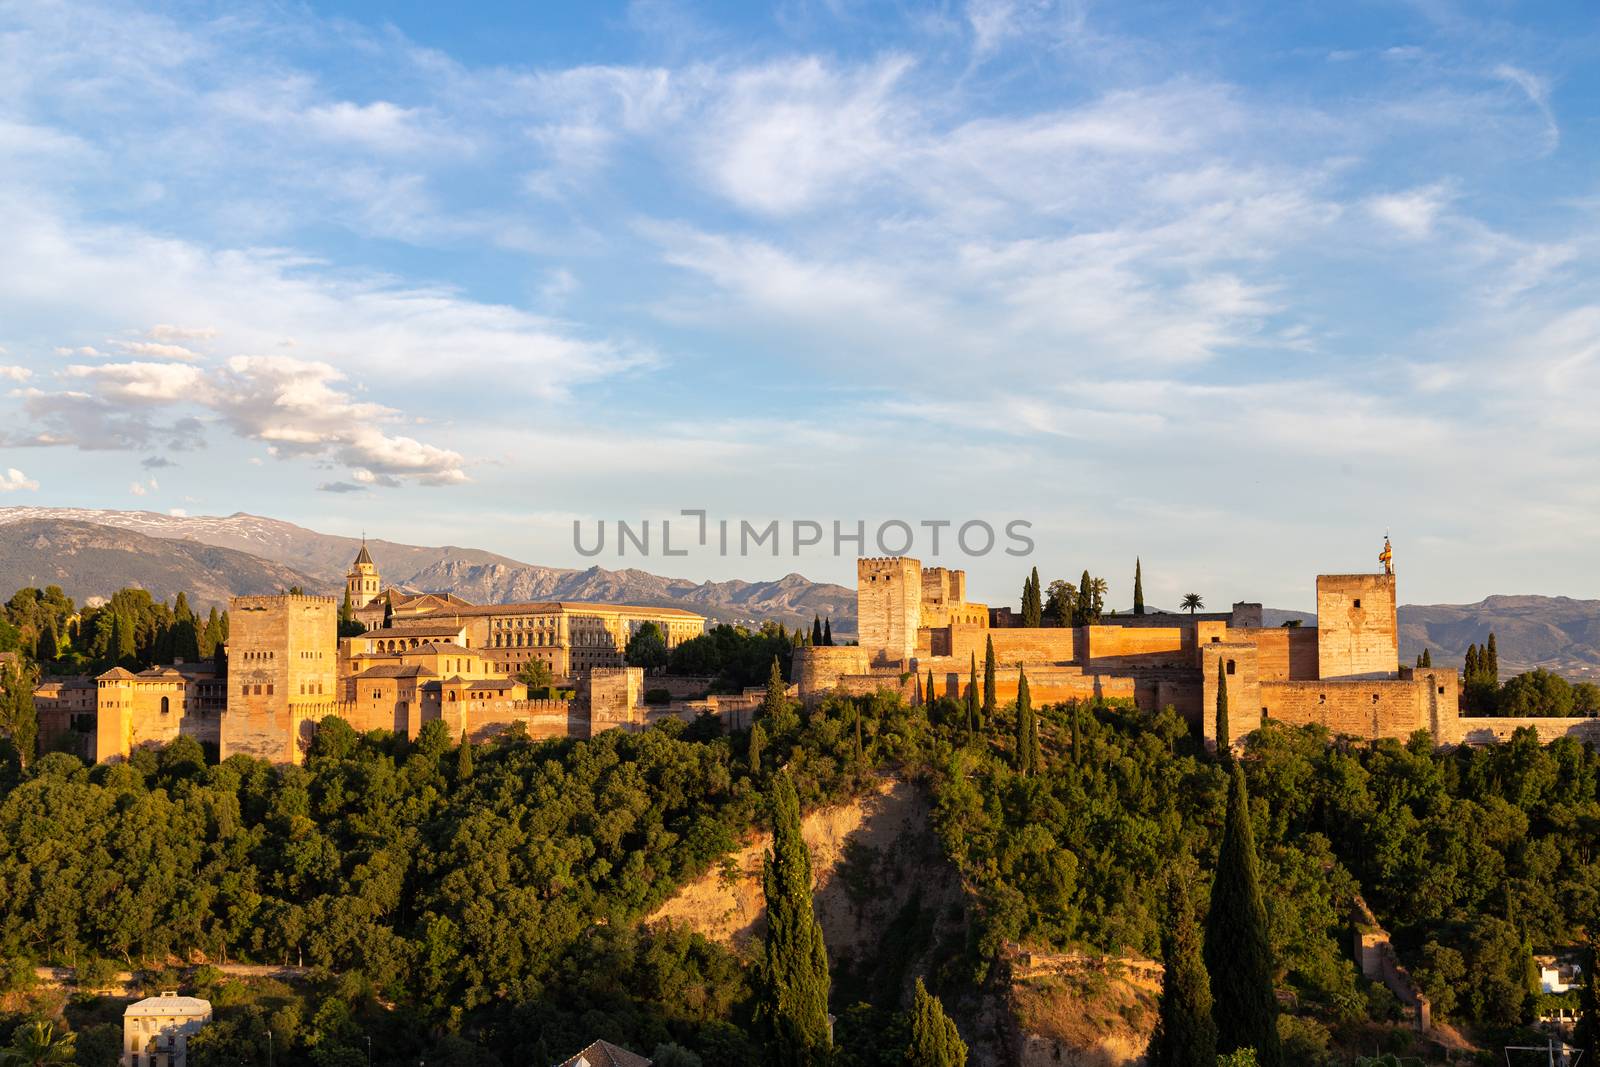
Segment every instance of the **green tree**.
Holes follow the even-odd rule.
[[[1055,579],[1050,585],[1044,613],[1059,627],[1071,627],[1076,606],[1077,590],[1071,583],[1061,579]]]
[[[746,751],[747,765],[751,776],[759,776],[761,771],[762,754],[766,744],[767,736],[766,730],[762,723],[758,721],[752,725],[749,734]]]
[[[966,692],[966,726],[969,733],[975,736],[981,729],[980,722],[979,685],[977,675],[975,651],[970,657],[969,682]]]
[[[1037,567],[1034,567],[1025,583],[1022,604],[1022,623],[1024,627],[1038,627],[1042,625],[1042,602],[1041,587]]]
[[[1224,661],[1219,657],[1218,662],[1215,724],[1216,742],[1216,752],[1219,758],[1225,760],[1231,755],[1231,738],[1228,701],[1227,680]]]
[[[997,667],[992,635],[987,635],[986,640],[986,654],[984,672],[982,716],[980,723],[980,729],[993,720],[997,704],[996,681],[996,671]]]
[[[456,776],[456,782],[458,786],[468,781],[472,778],[474,770],[473,763],[473,747],[466,730],[463,728],[458,749]]]
[[[905,1054],[906,1067],[965,1067],[968,1050],[954,1022],[947,1016],[939,999],[927,992],[921,976],[915,981],[913,1005],[911,1012],[911,1040]]]
[[[1140,616],[1145,615],[1145,605],[1142,584],[1142,560],[1136,557],[1136,569],[1133,596],[1133,615]]]
[[[831,630],[831,618],[824,620],[823,627],[823,645],[830,647],[834,645],[833,636]]]
[[[391,590],[385,594],[384,611],[382,622],[382,628],[387,629],[391,627],[393,623],[394,615],[393,595]]]
[[[775,735],[787,732],[796,725],[796,716],[787,694],[787,688],[778,658],[773,657],[761,710],[761,715],[767,722],[770,733]]]
[[[925,694],[926,692],[926,702],[930,704],[935,700],[935,681],[932,669],[931,668],[927,671]]]
[[[1273,961],[1242,762],[1230,759],[1228,765],[1231,781],[1221,844],[1205,930],[1204,963],[1211,978],[1219,1052],[1254,1048],[1263,1067],[1278,1067],[1280,1062]]]
[[[1022,775],[1029,777],[1041,772],[1041,758],[1036,716],[1031,704],[1031,696],[1024,670],[1019,662],[1019,674],[1017,704],[1016,769]]]
[[[1202,596],[1197,593],[1186,593],[1182,598],[1181,605],[1182,609],[1188,610],[1192,615],[1205,606]]]
[[[59,644],[54,622],[50,620],[44,627],[40,634],[38,645],[37,658],[41,663],[54,663],[60,656]]]
[[[35,1065],[70,1064],[76,1060],[76,1034],[57,1032],[53,1023],[41,1020],[22,1025],[14,1034],[11,1046],[0,1052],[0,1065],[7,1067],[35,1067]]]
[[[669,656],[665,637],[657,623],[646,620],[628,640],[625,651],[625,660],[629,666],[644,668],[647,672],[667,667]]]
[[[1082,573],[1077,590],[1077,599],[1074,615],[1074,624],[1078,626],[1087,626],[1093,621],[1094,613],[1094,584],[1089,572],[1085,569]]]
[[[820,615],[814,615],[811,644],[815,646],[820,646],[824,644],[824,635]]]
[[[30,672],[18,660],[5,667],[5,673],[0,679],[3,690],[0,694],[0,726],[16,748],[23,767],[31,766],[37,748],[39,725],[34,702]]]
[[[1158,1019],[1149,1054],[1150,1067],[1215,1067],[1217,1038],[1210,981],[1202,956],[1200,935],[1196,925],[1186,876],[1175,871],[1169,878],[1167,919],[1162,936],[1163,975]]]
[[[830,1057],[828,1006],[830,979],[821,928],[813,911],[810,856],[801,834],[799,803],[794,787],[787,775],[777,775],[771,793],[772,848],[764,863],[764,891],[768,923],[762,967],[762,991],[758,1012],[768,1044],[769,1062],[787,1067],[822,1067]]]
[[[548,664],[536,656],[531,658],[521,666],[516,675],[516,680],[524,684],[531,691],[545,688],[553,684],[554,680],[553,672]]]

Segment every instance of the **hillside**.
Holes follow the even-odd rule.
[[[702,613],[718,621],[758,624],[770,619],[792,626],[808,625],[816,614],[834,619],[834,631],[842,635],[854,633],[854,591],[841,586],[813,582],[795,573],[773,581],[698,582],[660,576],[639,569],[557,568],[529,564],[484,550],[451,546],[427,547],[370,539],[367,546],[386,583],[412,590],[450,592],[477,603],[557,599],[679,607]],[[361,543],[357,538],[322,533],[284,521],[242,513],[226,516],[173,516],[155,512],[31,507],[0,508],[0,542],[10,543],[15,527],[42,523],[91,524],[169,543],[211,546],[258,558],[261,565],[292,569],[299,585],[335,593],[343,589],[345,574]],[[9,590],[33,583],[29,571],[0,564],[0,587]],[[232,587],[227,573],[209,577],[209,587],[240,593],[261,591],[253,586]],[[73,577],[87,587],[98,589],[106,578],[104,571]],[[56,572],[74,569],[64,564]]]
[[[229,595],[274,593],[298,585],[312,591],[333,591],[314,577],[296,569],[243,552],[194,542],[153,538],[133,531],[89,523],[54,519],[34,519],[0,524],[0,583],[8,592],[26,586],[58,585],[79,603],[93,596],[106,597],[129,584],[146,589],[158,600],[170,599],[183,590],[199,608],[212,604],[225,606]]]

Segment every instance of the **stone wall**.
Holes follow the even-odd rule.
[[[1229,639],[1248,641],[1256,645],[1258,670],[1263,681],[1310,680],[1318,678],[1318,633],[1315,627],[1238,628],[1232,626],[1228,631]]]
[[[1392,677],[1399,671],[1395,576],[1391,574],[1352,574],[1348,575],[1319,575],[1317,581],[1318,677],[1323,679]]]
[[[951,626],[950,657],[965,664],[975,654],[981,672],[985,659],[986,643],[992,636],[997,664],[1067,664],[1076,660],[1076,631],[1072,628],[1011,628],[993,629],[969,624]]]
[[[1483,745],[1507,742],[1518,729],[1532,727],[1543,745],[1562,737],[1570,737],[1600,749],[1600,718],[1535,717],[1524,718],[1458,716],[1441,722],[1442,730],[1434,737],[1439,744]]]
[[[791,676],[797,684],[800,699],[808,704],[813,703],[824,693],[835,688],[840,678],[849,675],[862,675],[868,673],[870,662],[868,649],[858,646],[806,646],[794,650],[791,671]]]
[[[1260,685],[1260,704],[1271,719],[1295,725],[1322,724],[1333,735],[1350,735],[1370,740],[1384,737],[1405,739],[1418,729],[1431,729],[1428,685],[1425,680],[1336,679],[1312,681],[1263,681]]]

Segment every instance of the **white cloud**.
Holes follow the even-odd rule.
[[[17,382],[23,382],[32,377],[33,371],[27,367],[14,365],[0,365],[0,378],[8,379]]]
[[[131,483],[129,487],[130,494],[140,497],[145,496],[147,492],[146,487],[141,483],[136,481]]]
[[[21,490],[36,491],[39,487],[39,482],[28,478],[22,471],[15,468],[8,468],[0,476],[0,492],[12,492]]]
[[[1550,89],[1547,79],[1510,64],[1501,64],[1492,71],[1494,76],[1517,87],[1537,109],[1544,121],[1545,152],[1554,151],[1560,142],[1560,129],[1549,101]]]
[[[183,508],[175,507],[168,509],[168,516],[183,518],[188,516],[187,510]]]
[[[207,341],[217,338],[218,331],[208,327],[183,327],[167,324],[157,324],[147,331],[147,336],[158,342]]]
[[[108,343],[131,355],[188,362],[201,360],[200,354],[184,346],[167,343],[147,341],[125,341],[113,340]]]
[[[1452,199],[1451,189],[1442,184],[1435,184],[1402,192],[1371,197],[1366,202],[1366,207],[1375,218],[1408,239],[1421,239],[1431,235],[1436,221]]]

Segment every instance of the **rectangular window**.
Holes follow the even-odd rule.
[[[1355,598],[1353,604],[1354,607],[1358,609],[1362,606],[1360,598]]]

